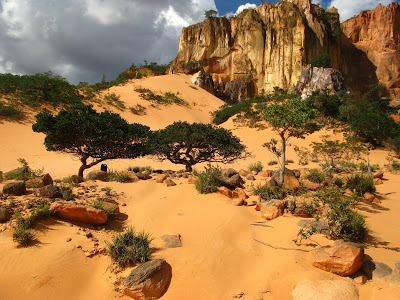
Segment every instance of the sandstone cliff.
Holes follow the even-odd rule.
[[[368,11],[364,11],[359,15],[342,23],[341,27],[344,33],[358,49],[366,53],[368,58],[376,68],[376,75],[380,83],[388,88],[395,102],[400,103],[400,5],[396,1],[386,6],[379,5],[375,10]]]
[[[377,18],[378,13],[364,12],[358,17],[345,22],[342,26],[344,33],[340,29],[339,17],[335,8],[325,10],[318,6],[311,4],[311,0],[283,0],[275,5],[264,3],[252,10],[245,11],[233,18],[209,18],[200,23],[183,29],[180,41],[178,54],[172,64],[178,71],[182,65],[190,61],[201,62],[213,77],[216,90],[220,92],[228,92],[232,87],[244,82],[253,95],[263,91],[272,91],[275,86],[293,91],[304,69],[311,58],[318,54],[329,53],[332,58],[332,67],[343,73],[346,86],[352,93],[359,94],[366,91],[366,85],[381,81],[396,94],[399,87],[398,39],[399,23],[397,2],[387,8],[380,6],[376,9],[382,11]],[[382,38],[378,49],[372,51],[376,33]],[[390,25],[384,26],[380,24],[385,20]],[[386,37],[390,37],[390,48],[387,44]],[[389,61],[396,57],[393,66]],[[384,48],[384,54],[379,53]],[[253,96],[248,91],[247,96]],[[377,29],[371,30],[371,26]]]

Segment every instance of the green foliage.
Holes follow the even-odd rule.
[[[59,151],[73,154],[78,156],[82,163],[78,175],[83,177],[83,171],[107,159],[128,158],[134,158],[146,154],[145,143],[150,133],[149,127],[137,123],[129,124],[117,114],[106,111],[98,113],[90,106],[81,104],[72,106],[70,110],[62,110],[55,116],[45,110],[36,115],[36,123],[32,125],[32,131],[46,133],[45,142],[45,146],[48,151]],[[92,162],[88,163],[88,158],[92,158]]]
[[[18,226],[13,228],[13,232],[12,234],[13,240],[17,242],[18,243],[20,247],[27,247],[34,237],[34,234],[25,226]]]
[[[208,10],[204,12],[204,16],[205,18],[209,18],[216,17],[218,15],[218,11],[214,10],[210,9],[212,10]]]
[[[112,191],[111,187],[105,187],[105,193],[108,197],[109,196],[111,195],[111,191]]]
[[[70,177],[68,181],[69,182],[62,182],[60,185],[61,192],[64,200],[69,201],[73,200],[75,197],[74,193],[73,195],[73,190],[74,184],[71,179]]]
[[[129,166],[128,171],[131,171],[135,173],[140,173],[146,171],[149,173],[152,173],[153,171],[152,167],[150,166],[146,166],[138,167],[140,166],[136,166],[134,167],[130,167]]]
[[[263,164],[259,161],[254,163],[253,163],[248,166],[248,170],[251,171],[261,172],[263,169]]]
[[[197,90],[199,89],[195,86],[191,85],[189,87],[195,90]]]
[[[119,266],[124,267],[140,262],[145,262],[149,260],[152,252],[150,245],[152,239],[149,234],[144,232],[140,232],[136,234],[133,227],[129,227],[125,232],[117,235],[112,238],[112,243],[106,243],[107,250],[112,260],[118,264]]]
[[[342,32],[342,31],[340,27],[340,22],[339,15],[338,13],[330,12],[327,11],[323,9],[319,15],[319,17],[327,26],[328,32],[328,36],[332,39],[334,39],[339,36]]]
[[[221,128],[214,127],[210,124],[206,124],[196,123],[190,124],[186,122],[175,122],[161,130],[154,132],[149,141],[149,149],[152,154],[163,160],[167,159],[175,164],[181,164],[185,165],[187,171],[191,171],[193,165],[203,162],[223,162],[227,163],[243,157],[245,146],[241,144],[240,139],[233,135],[231,131]]]
[[[215,192],[221,184],[221,180],[222,170],[217,166],[213,166],[209,164],[208,167],[205,167],[205,171],[198,174],[197,173],[198,178],[195,182],[195,186],[198,191],[202,194],[206,194]]]
[[[323,53],[325,54],[320,54],[313,57],[309,62],[313,67],[326,68],[331,68],[331,57],[329,54]]]
[[[147,109],[146,107],[139,104],[137,104],[134,106],[129,108],[129,109],[133,114],[138,115],[145,115],[146,113],[146,109]]]
[[[310,169],[307,174],[306,177],[306,179],[312,182],[317,183],[321,183],[327,178],[327,174],[321,170],[317,169]]]
[[[125,104],[120,100],[120,96],[115,94],[114,91],[113,93],[109,93],[104,96],[104,101],[109,105],[113,106],[119,110],[123,112],[126,108]]]
[[[157,75],[162,75],[166,74],[166,70],[170,67],[171,63],[167,64],[159,64],[156,62],[152,62],[148,63],[145,59],[145,64],[142,64],[138,67],[141,68],[147,68],[153,71],[154,75],[159,76]]]
[[[110,181],[114,181],[118,182],[127,183],[132,181],[132,179],[129,173],[125,172],[111,171],[108,174],[108,178]]]
[[[284,186],[274,186],[268,187],[267,185],[259,184],[257,185],[252,187],[254,195],[258,195],[257,196],[264,201],[269,201],[273,199],[283,199],[285,196],[287,191],[282,187]]]
[[[347,178],[346,184],[346,188],[356,192],[358,196],[362,196],[367,192],[374,193],[376,190],[376,186],[375,188],[373,177],[362,174],[353,174]]]
[[[14,120],[18,121],[23,119],[25,115],[24,113],[17,108],[15,104],[13,104],[9,105],[2,101],[0,101],[0,121],[1,119],[10,120]]]
[[[193,74],[200,71],[201,70],[203,70],[204,63],[199,61],[188,61],[188,62],[184,64],[183,68],[187,74]]]
[[[176,94],[172,92],[168,92],[164,93],[164,95],[155,94],[155,93],[148,89],[142,88],[138,87],[140,88],[135,88],[135,91],[140,93],[139,97],[143,99],[144,100],[155,102],[157,104],[165,105],[174,104],[183,105],[187,105],[186,101],[183,99],[179,97],[179,92]]]
[[[0,74],[0,93],[6,95],[14,95],[23,103],[30,106],[38,106],[43,103],[48,103],[56,107],[61,104],[63,105],[67,105],[79,102],[83,99],[79,93],[77,88],[67,82],[65,78],[55,75],[51,72],[47,72],[45,73],[40,73],[33,75],[24,75]]]
[[[278,161],[274,160],[269,161],[267,164],[270,166],[279,164],[278,163]]]
[[[108,218],[109,218],[113,217],[116,213],[115,209],[111,208],[106,206],[105,203],[104,199],[100,198],[96,198],[98,199],[94,201],[93,200],[92,207],[97,209],[102,210],[106,213]]]
[[[310,101],[313,107],[315,107],[319,112],[325,116],[329,117],[338,118],[340,113],[340,106],[345,103],[346,99],[349,97],[345,91],[341,91],[336,94],[330,94],[330,91],[327,89],[322,91],[321,90],[313,91],[311,95],[307,99],[307,101]]]
[[[379,145],[387,139],[395,137],[398,131],[398,126],[390,115],[396,112],[399,109],[390,105],[390,98],[387,97],[387,91],[382,85],[375,85],[361,98],[355,98],[351,99],[345,104],[340,107],[340,117],[349,124],[351,130],[356,133],[367,141],[373,144]]]

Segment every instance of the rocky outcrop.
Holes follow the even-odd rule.
[[[338,71],[331,68],[321,68],[315,67],[308,65],[301,74],[300,79],[297,84],[295,88],[295,92],[302,95],[302,99],[304,99],[311,95],[313,91],[329,89],[330,93],[334,93],[345,89],[344,80],[342,73]]]
[[[214,95],[214,82],[212,76],[208,73],[204,72],[204,70],[201,70],[193,75],[191,80],[192,80],[193,83],[201,88]]]
[[[135,299],[148,300],[152,300],[159,299],[167,290],[171,281],[172,275],[172,268],[167,262],[161,259],[156,259],[145,263],[134,269],[129,276],[124,279],[123,284],[123,293]]]
[[[395,104],[400,104],[400,5],[396,1],[386,6],[379,4],[375,10],[364,11],[359,15],[344,22],[341,25],[342,30],[349,40],[361,51],[365,53],[376,69],[376,75],[380,83],[389,89],[392,99],[396,99]]]
[[[327,52],[328,40],[328,27],[321,18],[317,17],[315,10],[317,6],[311,5],[311,0],[292,0],[288,1],[282,1],[274,5],[267,3],[263,3],[257,8],[245,11],[231,19],[223,18],[209,18],[200,23],[184,28],[181,35],[178,55],[171,65],[179,71],[183,63],[191,61],[200,62],[205,66],[205,71],[213,75],[214,85],[218,91],[225,92],[229,82],[236,80],[252,82],[251,88],[256,94],[262,91],[273,91],[273,87],[278,86],[285,89],[293,89],[297,82],[303,69],[314,55]],[[236,102],[243,93],[234,94]],[[253,96],[250,89],[245,96]]]

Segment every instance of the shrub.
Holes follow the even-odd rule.
[[[222,169],[217,166],[213,166],[209,164],[208,167],[205,167],[205,171],[198,174],[198,180],[195,181],[195,186],[198,191],[202,194],[206,194],[215,192],[221,184],[221,180],[220,178],[222,174]]]
[[[362,162],[358,165],[358,169],[362,172],[368,172],[368,164],[366,164]],[[375,172],[380,169],[380,168],[379,164],[373,164],[375,165],[370,165],[371,172]]]
[[[268,162],[269,167],[270,166],[279,164],[278,163],[278,161],[274,160],[272,160]]]
[[[108,218],[113,217],[116,213],[115,209],[110,208],[106,207],[105,207],[104,203],[104,199],[100,198],[96,199],[98,200],[93,201],[92,206],[94,208],[102,210],[106,213]]]
[[[261,200],[268,201],[269,201],[273,199],[283,199],[286,194],[285,188],[281,187],[275,187],[277,186],[267,187],[266,185],[258,184],[257,186],[253,187],[253,194],[259,196]]]
[[[310,64],[314,67],[330,68],[331,66],[331,56],[328,54],[320,54],[315,56],[309,61],[309,65]]]
[[[115,94],[114,92],[112,93],[106,94],[104,97],[104,101],[109,105],[113,106],[117,109],[121,111],[125,110],[126,108],[125,104],[120,100],[120,96]]]
[[[284,161],[286,162],[284,163],[289,164],[293,163],[295,162],[291,159],[288,159]]]
[[[326,173],[321,170],[317,169],[310,169],[307,174],[306,177],[306,179],[312,182],[317,183],[321,183],[326,179],[327,175]]]
[[[251,164],[248,166],[248,170],[251,171],[261,172],[263,169],[263,165],[259,160],[258,162]]]
[[[140,173],[146,171],[150,173],[153,173],[153,170],[151,166],[146,166],[142,167],[137,166],[133,167],[130,167],[129,166],[128,171],[131,171],[135,173]]]
[[[14,241],[15,241],[20,245],[18,246],[24,247],[28,246],[34,237],[34,235],[28,229],[25,224],[20,226],[14,227],[12,235]]]
[[[126,267],[135,263],[148,261],[152,252],[150,246],[152,239],[148,233],[142,232],[136,234],[133,227],[129,227],[125,232],[117,235],[112,239],[112,243],[106,243],[107,250],[112,260],[122,267]]]
[[[372,176],[366,176],[362,174],[355,174],[348,177],[346,183],[346,188],[356,192],[357,195],[362,196],[367,192],[374,193],[376,190]]]
[[[139,104],[137,104],[134,106],[129,108],[132,113],[138,115],[145,115],[146,113],[146,109],[147,109],[146,107]]]
[[[19,110],[14,106],[16,105],[8,105],[1,101],[0,102],[0,119],[5,118],[3,119],[16,120],[20,120],[24,118],[24,113]]]
[[[114,181],[118,182],[127,183],[132,181],[132,179],[129,173],[125,172],[111,171],[108,174],[108,178],[110,181]]]

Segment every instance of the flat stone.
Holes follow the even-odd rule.
[[[164,243],[164,246],[167,248],[175,248],[182,247],[181,237],[182,236],[178,234],[176,235],[164,235],[161,237]]]
[[[379,280],[384,279],[390,276],[393,272],[391,268],[385,264],[380,262],[377,262],[372,260],[368,260],[363,263],[362,269],[369,279],[375,280]]]

